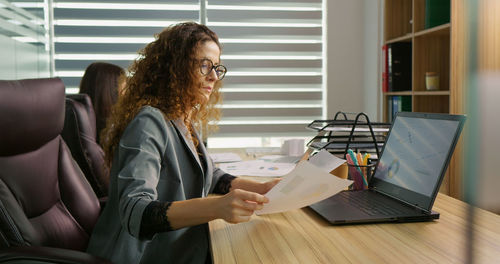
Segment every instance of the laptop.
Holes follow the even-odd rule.
[[[439,213],[431,210],[449,163],[452,154],[465,122],[466,117],[462,115],[439,114],[406,112],[398,112],[390,129],[383,151],[372,176],[369,181],[368,189],[359,191],[343,191],[331,197],[309,206],[316,212],[333,225],[364,223],[391,222],[407,222],[428,221],[439,218]]]

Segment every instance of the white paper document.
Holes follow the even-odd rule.
[[[217,163],[232,162],[237,162],[242,160],[240,156],[239,155],[235,153],[228,152],[226,153],[211,153],[209,154],[213,162]]]
[[[297,165],[293,163],[281,163],[267,162],[263,160],[253,160],[249,161],[245,161],[230,163],[223,163],[219,164],[219,168],[226,172],[235,176],[249,176],[272,177],[277,177],[285,175],[294,169],[294,167]]]
[[[352,184],[352,180],[342,179],[337,177],[312,164],[307,161],[301,161],[289,174],[285,175],[281,181],[265,195],[269,198],[269,203],[265,204],[262,210],[254,211],[258,215],[276,213],[301,208],[320,201],[329,197],[345,189]]]
[[[283,163],[297,163],[303,157],[301,156],[295,156],[277,155],[268,155],[257,158],[260,160],[263,160],[268,162]]]

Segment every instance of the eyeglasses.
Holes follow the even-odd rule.
[[[213,65],[213,63],[211,60],[207,59],[202,59],[200,62],[200,69],[201,73],[205,76],[210,74],[213,69],[214,69],[217,76],[218,80],[222,80],[224,77],[227,71],[226,67],[223,65]]]

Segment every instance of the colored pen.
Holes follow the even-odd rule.
[[[359,151],[356,155],[357,161],[359,165],[366,165],[363,163],[363,159],[362,156],[360,152]]]
[[[349,167],[349,173],[351,176],[351,180],[355,181],[354,182],[355,189],[359,189],[363,187],[363,184],[361,179],[362,177],[357,169],[357,165],[356,167],[350,155],[346,155],[346,159],[348,164],[352,166]]]
[[[351,149],[348,149],[348,153],[351,158],[353,162],[353,163],[359,172],[362,177],[363,181],[363,184],[367,186],[368,185],[365,178],[363,173],[362,172],[356,159],[356,157],[354,153]]]
[[[354,165],[354,164],[350,156],[351,155],[348,155],[346,156],[347,164]]]
[[[367,152],[364,156],[363,161],[363,165],[368,165],[368,160],[370,156],[369,152],[368,154]]]

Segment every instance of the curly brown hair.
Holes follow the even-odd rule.
[[[202,103],[202,95],[199,91],[200,84],[197,75],[199,64],[195,57],[197,49],[200,45],[208,41],[213,41],[221,48],[217,35],[207,27],[193,22],[185,22],[168,27],[154,37],[156,39],[139,52],[139,57],[129,68],[130,77],[127,78],[125,90],[111,110],[111,115],[106,124],[106,128],[101,132],[101,139],[107,165],[111,166],[115,150],[126,127],[142,108],[147,105],[160,109],[166,120],[174,120],[182,117],[190,130],[192,123],[197,129],[210,127],[213,131],[213,125],[208,121],[220,119],[220,111],[216,106],[220,101],[220,91],[221,81],[217,81],[208,102]],[[191,116],[186,116],[187,111],[191,111]]]

